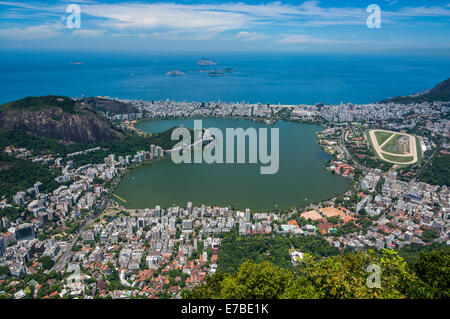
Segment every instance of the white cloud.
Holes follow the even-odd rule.
[[[38,9],[39,7],[35,5],[30,4],[21,2],[20,2],[2,1],[0,1],[0,5],[5,6],[20,8],[33,9]]]
[[[318,1],[306,1],[297,5],[284,4],[280,2],[253,5],[241,3],[205,4],[191,4],[157,3],[152,4],[132,3],[82,5],[82,13],[101,19],[106,19],[102,24],[103,26],[118,29],[144,29],[156,31],[171,31],[175,30],[187,33],[205,33],[215,35],[227,31],[262,26],[280,27],[284,26],[299,27],[316,27],[350,25],[365,25],[367,17],[366,7],[321,7]],[[411,18],[425,16],[450,16],[450,11],[444,7],[425,7],[405,7],[396,11],[382,10],[383,23],[395,23],[394,18]]]
[[[142,38],[146,38],[149,36],[152,38],[156,39],[165,40],[207,40],[212,39],[217,35],[214,33],[203,32],[199,33],[193,33],[187,34],[186,32],[180,31],[168,31],[164,32],[152,32],[149,34],[142,33],[138,33],[137,35]]]
[[[221,32],[241,28],[248,24],[249,20],[247,16],[243,14],[234,12],[226,12],[203,8],[193,5],[163,4],[130,4],[104,5],[97,4],[82,6],[82,13],[90,16],[107,20],[100,24],[106,27],[122,30],[153,30],[156,32],[161,32],[176,31],[184,33],[210,34],[217,34]]]
[[[33,26],[23,28],[15,27],[10,28],[0,29],[0,38],[8,38],[18,40],[32,40],[41,39],[52,38],[59,35],[58,31],[61,27],[53,25],[39,25]]]
[[[235,36],[235,39],[239,39],[243,41],[252,41],[263,40],[268,38],[270,37],[262,33],[257,32],[253,32],[241,31]]]
[[[81,29],[73,29],[75,30],[71,33],[74,35],[84,37],[96,37],[106,32],[103,30],[84,29],[80,28]]]
[[[342,43],[342,42],[330,39],[319,38],[301,34],[282,34],[282,38],[278,41],[281,43],[286,44],[335,44]]]
[[[132,3],[82,5],[82,14],[100,19],[99,26],[106,28],[135,33],[146,31],[152,31],[160,37],[168,39],[208,39],[216,37],[220,32],[265,26],[274,26],[279,29],[285,26],[293,27],[306,26],[350,25],[365,24],[367,12],[360,8],[322,8],[317,1],[307,1],[296,6],[275,2],[264,4],[252,5],[240,3],[206,4],[190,4],[158,3],[152,4]],[[267,38],[264,34],[257,32],[240,31],[236,38],[242,40],[249,41]]]
[[[364,7],[322,7],[317,0],[300,2],[296,5],[277,2],[254,4],[247,4],[240,2],[227,2],[220,4],[193,4],[128,2],[109,4],[100,3],[92,0],[76,1],[81,5],[82,25],[88,27],[72,33],[81,36],[89,36],[93,37],[108,33],[113,36],[134,36],[138,34],[147,37],[172,40],[187,39],[212,39],[224,32],[237,32],[235,39],[246,41],[262,40],[269,37],[260,31],[270,29],[270,34],[295,32],[294,28],[305,34],[307,27],[356,26],[365,24],[368,17]],[[32,38],[33,33],[38,38],[56,36],[59,30],[51,30],[51,26],[47,26],[46,22],[53,19],[63,23],[66,16],[65,8],[69,0],[52,5],[36,2],[32,4],[24,2],[0,1],[1,12],[0,16],[8,22],[8,28],[3,29],[0,33],[5,37],[7,33],[16,34],[18,38]],[[403,7],[394,11],[382,10],[382,24],[412,21],[417,17],[450,17],[449,5],[436,6]],[[326,41],[315,37],[303,38],[295,35],[285,36],[281,41]],[[34,27],[23,27],[22,21],[31,24],[34,19],[38,25]],[[44,33],[36,32],[40,27]],[[393,3],[397,0],[385,0]],[[250,29],[254,32],[246,31]]]
[[[396,4],[399,0],[384,0],[389,4],[387,5],[392,5]]]

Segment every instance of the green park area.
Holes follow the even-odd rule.
[[[397,144],[399,139],[406,136],[407,135],[399,134],[395,134],[395,136],[390,139],[382,148],[383,151],[390,153],[396,153],[397,155],[398,151]]]
[[[378,144],[378,145],[382,145],[393,133],[390,132],[376,131],[375,134]]]
[[[422,162],[422,158],[423,156],[422,151],[421,142],[419,138],[420,137],[415,136],[416,143],[417,155],[417,162]]]
[[[383,157],[388,160],[393,161],[400,163],[407,163],[413,160],[413,157],[411,156],[395,156],[384,153],[382,153]]]

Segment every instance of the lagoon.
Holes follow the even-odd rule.
[[[190,200],[194,205],[229,206],[240,209],[249,208],[256,211],[289,208],[329,198],[346,191],[350,184],[349,180],[326,171],[324,165],[332,158],[319,147],[316,134],[324,128],[317,125],[280,121],[272,126],[279,129],[280,138],[279,169],[275,175],[260,175],[261,163],[229,164],[184,163],[178,164],[173,163],[171,158],[138,167],[125,174],[114,193],[127,201],[124,206],[130,208],[151,208],[157,205],[167,207],[176,205],[184,207]],[[216,127],[225,132],[225,128],[270,128],[270,125],[243,119],[203,119],[203,128]],[[194,119],[179,119],[177,120],[154,120],[139,123],[136,128],[149,133],[161,132],[180,125],[190,128],[194,127]]]

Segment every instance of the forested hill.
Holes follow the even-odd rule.
[[[427,102],[441,101],[446,102],[450,101],[450,77],[448,79],[438,84],[433,88],[426,91],[411,95],[407,96],[400,96],[381,101],[381,103],[387,103],[391,102],[395,103],[404,104],[414,103]]]
[[[57,177],[57,173],[43,165],[34,163],[32,161],[16,158],[0,152],[0,199],[5,198],[3,196],[10,197],[19,191],[25,191],[39,181],[43,186],[42,192],[48,192],[58,187],[58,183],[55,181],[55,177]]]
[[[40,97],[29,97],[4,104],[0,106],[0,130],[6,131],[17,129],[30,133],[36,136],[51,138],[68,142],[91,142],[114,141],[119,140],[123,137],[123,133],[114,128],[108,120],[98,112],[78,101],[62,96],[42,96]]]
[[[81,100],[80,103],[83,105],[87,105],[99,111],[108,112],[116,114],[121,114],[138,113],[139,109],[134,106],[133,105],[114,100],[107,99],[95,97],[86,98]]]

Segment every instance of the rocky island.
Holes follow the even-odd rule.
[[[185,75],[185,73],[177,70],[173,70],[171,71],[166,73],[166,75],[171,76],[178,76]]]
[[[206,58],[204,58],[200,59],[197,63],[199,65],[207,66],[212,65],[216,65],[217,63],[211,60]]]

